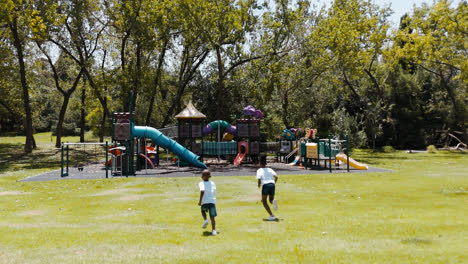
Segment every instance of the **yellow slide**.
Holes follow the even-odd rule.
[[[363,170],[367,170],[368,168],[369,167],[365,164],[358,162],[355,160],[351,158],[349,158],[349,165],[357,169]],[[348,158],[347,158],[346,154],[341,153],[337,155],[336,154],[336,159],[341,161],[345,163],[346,165],[347,161]]]

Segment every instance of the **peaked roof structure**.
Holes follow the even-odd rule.
[[[190,100],[189,102],[184,110],[183,110],[178,114],[175,117],[178,119],[191,118],[206,118],[206,116],[195,108]]]

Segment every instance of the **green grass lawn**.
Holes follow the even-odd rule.
[[[22,153],[23,138],[0,137],[0,263],[468,263],[468,154],[440,152],[435,154],[422,153],[408,154],[404,152],[388,153],[376,153],[365,151],[355,151],[352,157],[371,166],[393,169],[392,173],[281,175],[277,187],[279,223],[262,221],[267,215],[260,202],[260,197],[254,176],[248,177],[212,177],[217,184],[218,236],[211,236],[201,227],[202,219],[197,205],[199,193],[197,184],[201,178],[118,178],[102,180],[65,180],[46,182],[18,182],[17,180],[59,167],[59,152],[51,146],[50,134],[36,136],[40,148],[29,156]]]

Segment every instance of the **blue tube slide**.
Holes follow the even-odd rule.
[[[196,155],[175,141],[169,138],[164,135],[158,130],[154,128],[150,127],[142,126],[132,126],[132,132],[135,137],[149,138],[156,144],[160,146],[169,150],[178,156],[183,160],[186,161],[195,166],[202,169],[206,169],[208,167],[204,163],[198,160],[199,156]]]

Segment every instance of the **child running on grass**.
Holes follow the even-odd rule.
[[[262,187],[261,191],[262,195],[262,201],[263,205],[266,210],[270,215],[267,220],[272,221],[276,220],[276,218],[272,212],[267,202],[267,198],[269,198],[269,202],[273,205],[273,209],[276,211],[278,209],[278,205],[275,198],[275,185],[278,178],[277,174],[274,170],[270,168],[266,168],[266,156],[262,155],[260,158],[259,168],[257,171],[256,177],[258,181],[258,188]]]
[[[212,235],[217,235],[215,218],[217,215],[216,208],[215,203],[216,205],[216,197],[215,199],[216,191],[216,184],[212,181],[209,180],[211,175],[209,170],[203,170],[201,178],[204,180],[199,183],[200,193],[200,197],[198,205],[201,206],[201,211],[204,221],[201,228],[205,228],[208,224],[208,220],[206,214],[207,210],[209,212],[212,228]]]

